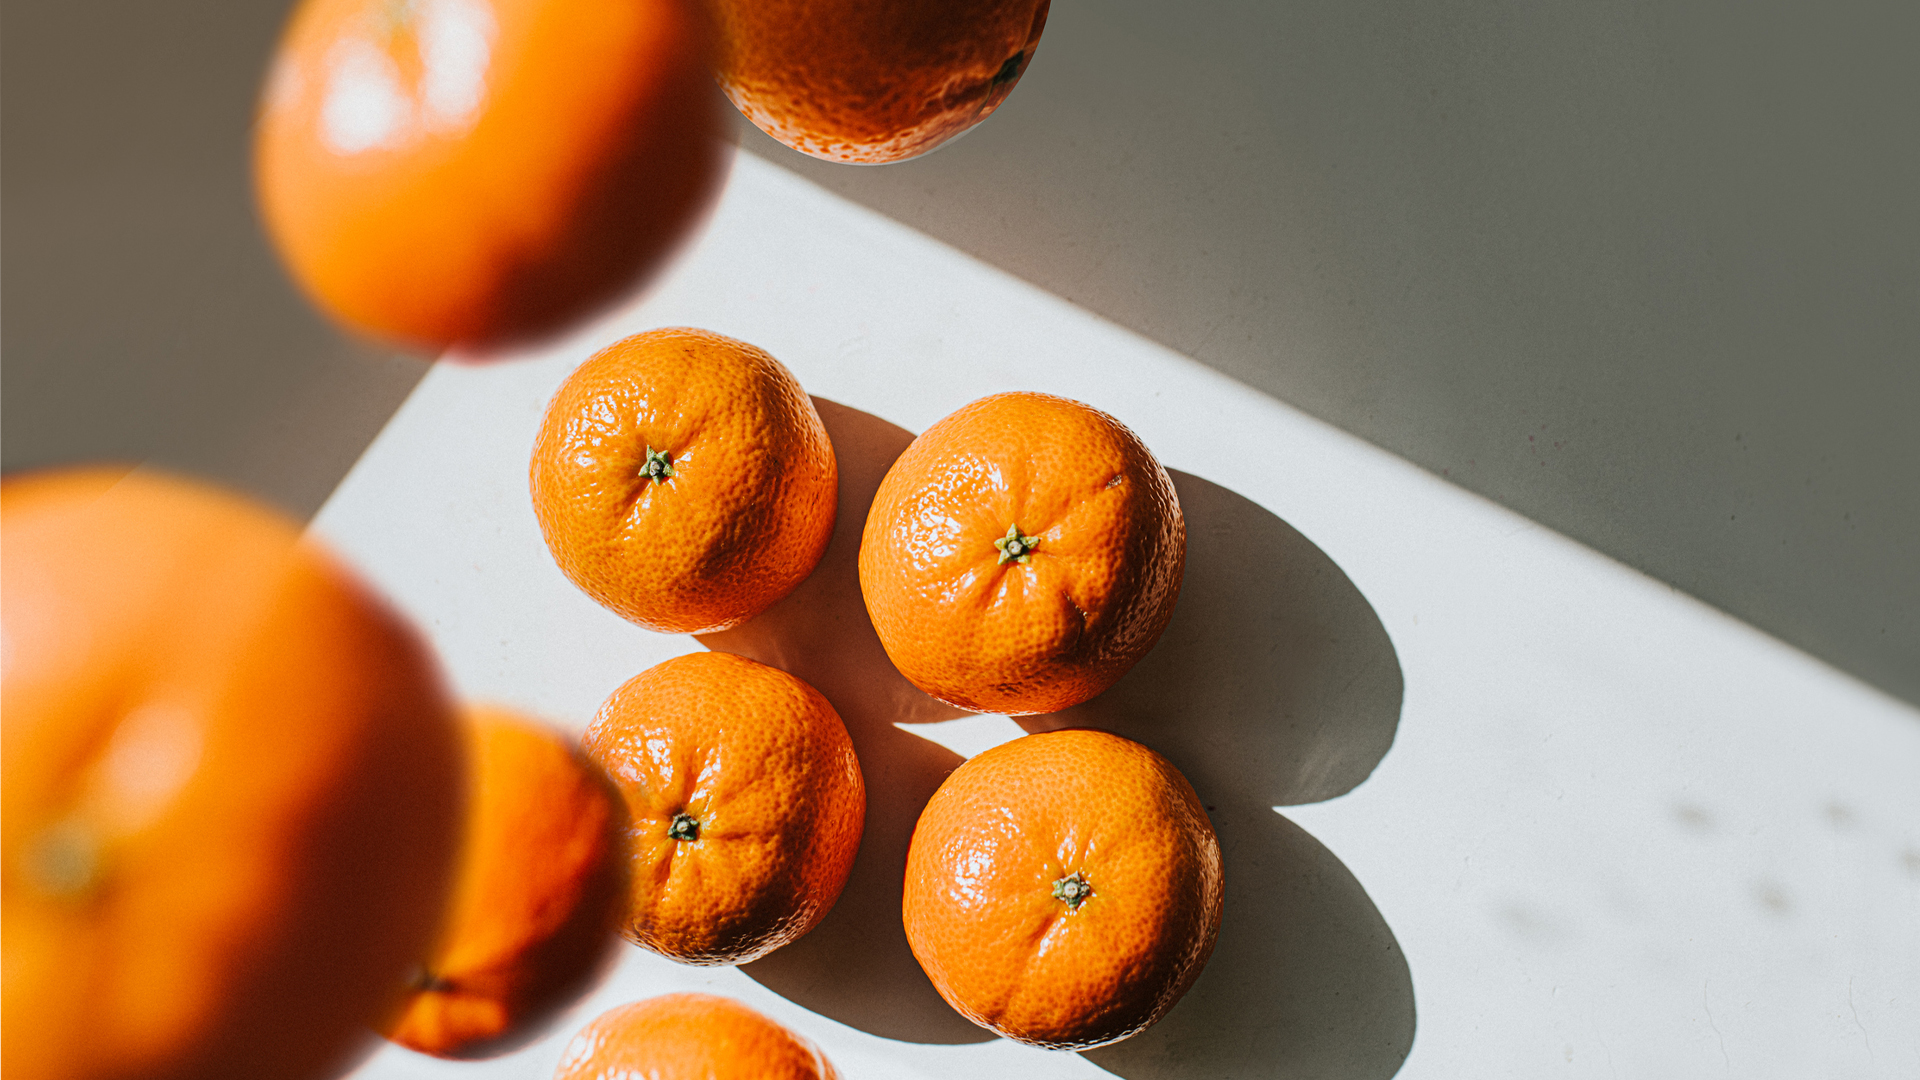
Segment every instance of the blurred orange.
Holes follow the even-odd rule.
[[[658,664],[623,685],[605,703],[582,739],[589,756],[609,773],[627,803],[631,890],[623,932],[631,941],[683,963],[738,964],[757,958],[811,931],[835,904],[850,872],[864,827],[865,785],[850,737],[833,707],[812,687],[788,673],[730,653],[695,653]]]
[[[874,164],[904,160],[926,152],[980,123],[1006,99],[1033,57],[1048,14],[1049,0],[709,0],[716,15],[719,81],[731,100],[749,120],[780,142],[815,157],[840,162]]]
[[[667,633],[710,633],[741,624],[792,591],[819,563],[832,536],[837,506],[837,463],[817,409],[789,370],[760,348],[706,330],[666,328],[633,335],[602,350],[569,374],[547,409],[530,463],[530,494],[543,536],[561,571],[592,598],[640,626]]]
[[[436,667],[422,643],[392,612],[277,515],[223,492],[144,472],[67,471],[17,477],[0,486],[2,714],[0,860],[4,1073],[15,1080],[162,1079],[217,1076],[319,1077],[337,1068],[402,992],[409,964],[436,934],[447,894],[463,802],[462,747]]]
[[[387,1037],[409,1048],[443,1057],[475,1058],[502,1054],[535,1037],[550,1017],[587,989],[618,939],[614,932],[625,880],[618,836],[622,816],[609,781],[566,740],[535,721],[493,707],[469,707],[466,718],[471,784],[467,829],[451,914],[438,946],[422,962],[406,1007]]]
[[[554,1080],[598,1080],[615,1077],[655,1080],[837,1080],[838,1073],[813,1044],[761,1014],[731,999],[705,994],[683,993],[652,998],[608,1011],[575,1036],[563,1055]]]
[[[292,15],[262,93],[255,142],[255,185],[267,229],[297,281],[320,307],[358,331],[420,348],[484,350],[555,332],[618,296],[660,265],[699,215],[726,160],[708,62],[706,23],[692,0],[307,0]]]

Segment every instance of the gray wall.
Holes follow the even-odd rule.
[[[1001,112],[965,139],[921,161],[871,170],[815,164],[748,134],[745,146],[1641,568],[1909,700],[1920,701],[1920,369],[1920,122],[1914,5],[1823,4],[1305,0],[1289,3],[1059,0],[1030,72]],[[246,128],[254,85],[285,5],[224,0],[14,0],[0,28],[4,206],[4,456],[7,469],[89,456],[145,458],[229,480],[310,513],[420,374],[420,364],[350,347],[305,310],[258,239],[246,193]]]
[[[1920,4],[1483,0],[1059,1],[1026,76],[1001,111],[958,143],[901,166],[853,169],[804,160],[750,131],[747,147],[1671,583],[1908,700],[1920,700],[1920,155]]]
[[[325,325],[291,289],[258,231],[250,198],[248,134],[255,89],[288,4],[232,0],[12,0],[0,25],[0,187],[5,240],[0,271],[0,450],[7,470],[69,460],[146,460],[239,485],[304,517],[314,512],[424,371],[426,364],[350,344]]]

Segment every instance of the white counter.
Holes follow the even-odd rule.
[[[547,1078],[569,1034],[604,1007],[665,991],[699,988],[738,997],[817,1040],[847,1077],[1392,1077],[1909,1077],[1920,1075],[1920,714],[1736,621],[1322,423],[744,154],[708,229],[648,298],[534,357],[486,366],[438,364],[334,494],[314,525],[428,629],[462,694],[522,706],[577,732],[619,682],[700,642],[633,628],[572,589],[546,554],[527,501],[526,462],[545,401],[572,366],[619,335],[663,325],[700,325],[768,348],[820,399],[841,460],[843,524],[827,562],[789,603],[716,645],[771,658],[816,683],[849,721],[871,786],[868,834],[848,895],[819,931],[747,969],[687,969],[625,946],[615,973],[537,1044],[482,1065],[442,1063],[389,1046],[358,1077]],[[1079,1056],[993,1041],[946,1010],[907,957],[897,915],[897,866],[918,803],[961,756],[1021,733],[1001,716],[895,726],[905,696],[862,620],[850,562],[862,501],[909,435],[976,397],[1009,389],[1047,390],[1093,403],[1132,426],[1175,473],[1191,533],[1187,583],[1168,636],[1118,688],[1059,722],[1102,724],[1156,747],[1185,770],[1214,812],[1226,857],[1228,900],[1217,954],[1193,991],[1162,1023],[1131,1041]]]

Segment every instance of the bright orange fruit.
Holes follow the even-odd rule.
[[[614,1077],[644,1077],[648,1080],[837,1080],[838,1073],[813,1044],[754,1010],[729,999],[706,994],[684,993],[653,998],[607,1011],[576,1035],[563,1055],[554,1080],[603,1080]]]
[[[469,707],[466,717],[471,798],[452,908],[438,944],[422,958],[404,1011],[386,1031],[389,1038],[409,1048],[443,1057],[476,1058],[505,1053],[537,1035],[550,1017],[586,990],[617,939],[614,930],[625,886],[618,800],[606,778],[567,741],[540,723],[494,707]]]
[[[636,624],[665,633],[705,633],[738,625],[767,608],[804,580],[821,558],[832,535],[837,495],[837,468],[830,440],[812,403],[787,368],[759,348],[707,331],[671,327],[635,335],[602,350],[572,373],[551,401],[537,438],[530,469],[532,504],[549,548],[562,571],[591,597]]]
[[[743,964],[803,935],[823,919],[838,898],[853,864],[864,825],[865,787],[849,734],[830,704],[813,687],[785,672],[730,653],[695,653],[658,664],[623,685],[605,703],[582,739],[588,753],[612,778],[627,802],[631,892],[622,932],[633,942],[676,960],[698,964]]]
[[[363,333],[434,351],[454,345],[480,351],[552,333],[610,301],[651,273],[683,238],[716,187],[726,159],[709,79],[707,26],[694,0],[307,0],[292,14],[262,93],[255,138],[255,187],[267,230],[296,280],[323,310]]]
[[[981,753],[958,768],[932,797],[918,821],[908,856],[903,912],[909,943],[936,988],[954,1008],[975,1022],[1013,1040],[1051,1048],[1084,1049],[1124,1039],[1157,1021],[1191,986],[1214,948],[1223,900],[1221,857],[1214,831],[1190,784],[1170,763],[1142,745],[1099,731],[1070,729],[1029,735]]]
[[[210,488],[149,473],[96,470],[25,475],[0,485],[4,737],[0,745],[0,928],[5,1075],[22,1080],[161,1079],[218,1076],[320,1077],[337,1069],[403,992],[408,966],[438,930],[458,841],[464,776],[455,719],[431,655],[400,619],[279,515]]]
[[[976,711],[1024,714],[1058,711],[1091,698],[1119,679],[1155,643],[1171,617],[1184,567],[1185,526],[1171,480],[1137,436],[1111,417],[1079,402],[1037,393],[1009,393],[978,400],[935,424],[916,439],[888,471],[869,511],[859,557],[861,588],[875,628],[894,665],[921,690],[948,703]]]
[[[789,147],[831,161],[874,164],[903,160],[922,154],[978,124],[1004,101],[1028,66],[1045,25],[1049,0],[709,0],[716,18],[719,81],[730,99],[753,124]]]

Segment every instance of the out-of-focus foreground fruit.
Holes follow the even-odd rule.
[[[455,345],[481,352],[556,332],[638,284],[668,257],[701,212],[721,174],[726,154],[710,79],[707,25],[694,0],[306,0],[292,15],[264,86],[255,135],[255,188],[268,232],[297,282],[324,311],[362,333],[432,351]]]
[[[614,931],[624,896],[624,855],[620,841],[621,810],[610,782],[568,741],[539,723],[496,708],[469,707],[466,717],[471,782],[467,826],[453,902],[445,930],[430,956],[423,955],[405,1010],[387,1033],[390,1039],[415,1050],[449,1058],[476,1058],[503,1054],[540,1035],[545,1022],[589,988],[618,939]]]
[[[756,1011],[728,998],[685,992],[649,999],[607,1011],[576,1035],[563,1054],[554,1080],[601,1080],[612,1077],[645,1077],[649,1080],[837,1080],[838,1073],[813,1044]]]
[[[1190,987],[1214,949],[1223,900],[1221,857],[1215,833],[1192,787],[1171,764],[1144,746],[1104,732],[1071,729],[1027,736],[983,752],[960,766],[930,799],[916,826],[908,857],[902,915],[913,952],[942,996],[967,1018],[1010,1039],[1050,1048],[1085,1049],[1126,1038],[1158,1020]]]
[[[747,118],[778,141],[812,156],[838,162],[880,164],[921,155],[978,124],[1005,100],[1031,60],[1047,19],[1047,0],[708,0],[716,15],[718,78],[727,95]]]
[[[631,897],[622,931],[633,942],[680,962],[735,965],[754,959],[811,931],[835,904],[851,870],[864,827],[865,787],[849,734],[832,706],[813,687],[785,672],[729,653],[694,653],[658,664],[624,684],[605,703],[582,739],[589,756],[611,776],[627,802]]]
[[[155,1080],[223,1076],[318,1077],[337,1068],[399,999],[411,964],[439,929],[458,842],[464,783],[460,738],[436,666],[420,640],[385,606],[276,514],[207,487],[142,472],[67,471],[15,477],[0,486],[3,784],[0,790],[4,1071],[11,1080]]]
[[[648,629],[671,633],[708,633],[741,624],[792,591],[817,565],[831,539],[837,503],[837,464],[817,410],[792,374],[766,351],[703,329],[670,328],[634,335],[602,350],[573,371],[552,399],[539,432],[530,466],[531,499],[543,536],[559,567],[575,584],[606,607]]]
[[[1037,393],[1008,393],[980,399],[923,431],[890,468],[868,513],[858,562],[862,592],[877,633],[896,667],[922,691],[949,703],[974,711],[1025,714],[1056,711],[1092,698],[1115,682],[1154,645],[1172,615],[1185,565],[1185,525],[1171,480],[1138,437],[1112,417],[1075,401]]]

